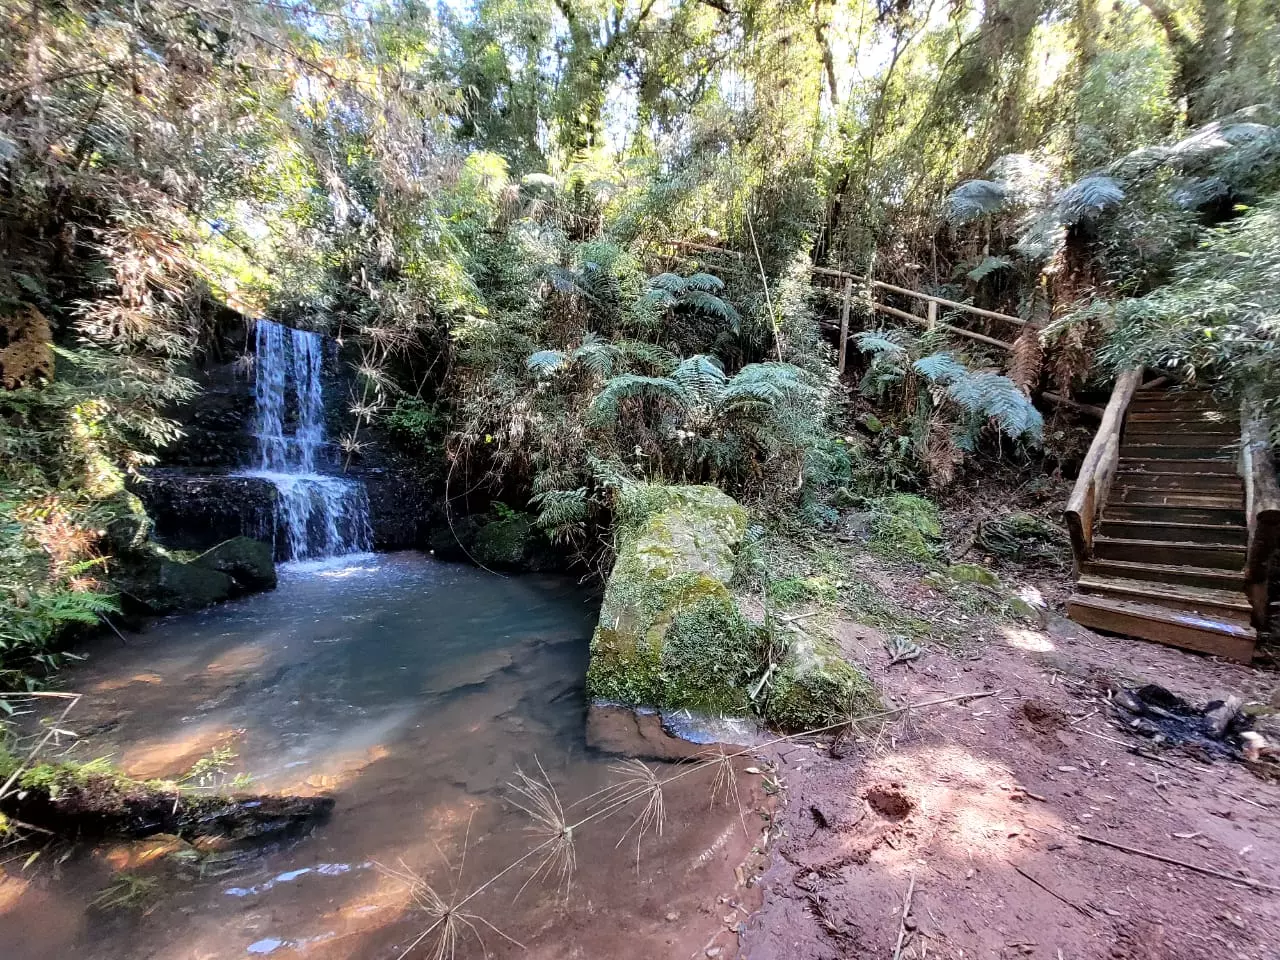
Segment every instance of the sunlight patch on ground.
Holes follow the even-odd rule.
[[[1009,645],[1028,652],[1041,653],[1050,652],[1055,649],[1052,642],[1046,634],[1040,631],[1014,627],[1003,627],[1001,631],[1005,640]]]
[[[1055,831],[1062,826],[1061,820],[1043,808],[1014,800],[1019,782],[1008,766],[985,759],[955,745],[926,747],[887,763],[870,765],[871,781],[891,782],[917,806],[909,820],[924,826],[917,849],[927,848],[960,861],[1008,861],[1023,852],[1027,839],[1044,831]]]

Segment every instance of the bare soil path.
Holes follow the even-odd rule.
[[[1082,833],[1280,887],[1280,784],[1261,781],[1237,762],[1200,759],[1172,752],[1144,756],[1150,745],[1110,722],[1104,697],[1110,683],[1156,682],[1197,703],[1231,693],[1265,703],[1277,694],[1276,674],[1151,644],[1097,635],[1057,617],[1044,630],[997,626],[970,660],[931,647],[915,664],[889,666],[881,634],[847,621],[834,628],[850,657],[867,666],[889,704],[900,705],[976,690],[999,690],[999,696],[920,711],[845,749],[841,760],[820,747],[785,746],[778,755],[779,773],[788,793],[781,840],[762,879],[763,905],[746,924],[739,955],[747,960],[833,960],[837,958],[1042,958],[1046,960],[1277,960],[1280,956],[1280,896],[1085,841]],[[914,888],[905,922],[902,907],[914,877]]]

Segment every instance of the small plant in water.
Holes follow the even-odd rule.
[[[128,873],[122,873],[96,895],[88,904],[92,908],[103,911],[140,909],[154,904],[159,892],[159,885],[157,880]]]

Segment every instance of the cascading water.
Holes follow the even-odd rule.
[[[324,446],[323,365],[323,340],[319,334],[293,329],[265,319],[256,321],[255,395],[258,466],[243,475],[268,479],[279,492],[279,524],[287,543],[281,559],[304,560],[370,551],[372,540],[367,493],[362,483],[317,472],[317,458]],[[294,412],[292,433],[286,433],[290,380],[293,388]]]

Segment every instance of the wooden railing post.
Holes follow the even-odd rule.
[[[851,307],[853,292],[853,281],[850,277],[845,279],[844,292],[840,326],[838,371],[841,375],[845,372]]]
[[[1271,448],[1269,423],[1260,408],[1246,402],[1242,409],[1239,469],[1244,482],[1248,539],[1244,574],[1245,588],[1252,610],[1252,621],[1257,630],[1265,629],[1267,620],[1268,592],[1271,562],[1280,543],[1280,484],[1277,480]]]
[[[1142,382],[1143,370],[1139,367],[1123,372],[1118,376],[1100,425],[1083,462],[1064,514],[1077,567],[1093,556],[1093,532],[1096,520],[1106,501],[1111,483],[1118,466],[1120,441],[1126,411],[1134,393]]]
[[[927,329],[932,331],[936,326],[938,319],[938,304],[936,300],[930,299],[927,303]]]

